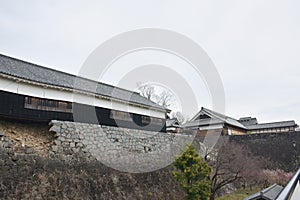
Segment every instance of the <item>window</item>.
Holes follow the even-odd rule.
[[[160,125],[162,125],[164,121],[164,119],[151,117],[149,116],[142,116],[142,123],[145,124],[150,124],[151,121],[151,124]]]
[[[72,112],[72,103],[66,102],[61,101],[44,99],[32,97],[25,97],[25,100],[24,107],[28,109],[32,109],[49,111],[66,112]]]
[[[158,118],[151,118],[151,121],[153,124],[162,125],[164,121],[164,119]]]
[[[32,104],[32,98],[29,97],[25,97],[25,103],[30,104]]]
[[[199,119],[206,119],[211,118],[207,115],[203,114],[199,116]]]
[[[149,124],[151,120],[149,116],[142,116],[142,123],[145,124]]]
[[[132,121],[132,114],[131,114],[127,112],[118,111],[112,110],[110,114],[110,118],[113,119],[115,119],[127,121]]]

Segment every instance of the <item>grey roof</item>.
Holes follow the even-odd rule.
[[[262,199],[271,200],[275,200],[278,196],[282,190],[283,188],[282,186],[275,184],[265,189],[250,196],[244,199],[245,200],[255,200]]]
[[[292,127],[297,126],[297,125],[294,120],[289,121],[276,122],[268,123],[263,123],[252,125],[247,126],[246,125],[247,129],[252,130],[258,129],[273,128],[290,127]]]
[[[185,128],[186,127],[196,126],[197,123],[199,126],[204,125],[208,125],[224,123],[244,129],[246,129],[246,127],[237,120],[233,118],[229,117],[217,112],[210,110],[206,108],[202,107],[200,111],[193,117],[191,121],[185,124]],[[205,114],[211,117],[213,118],[211,119],[197,119],[201,114]]]
[[[258,124],[257,119],[256,118],[248,117],[242,117],[244,118],[240,118],[238,121],[244,125],[246,126]]]
[[[257,118],[247,117],[241,117],[239,120],[239,121],[246,120],[256,119]]]
[[[209,118],[207,119],[203,119],[199,120],[199,119],[192,121],[190,121],[184,124],[183,127],[187,127],[185,128],[190,127],[188,128],[202,126],[211,125],[222,124],[225,122],[219,119]]]
[[[55,86],[83,91],[87,92],[91,92],[99,95],[120,100],[127,101],[132,102],[130,103],[140,104],[145,106],[167,111],[168,109],[165,108],[143,97],[137,93],[110,85],[103,83],[98,82],[63,72],[38,65],[0,54],[0,74],[10,75],[11,76],[31,81],[45,84]]]
[[[269,128],[274,128],[289,127],[294,126],[292,127],[297,127],[297,125],[294,120],[289,121],[285,121],[268,123],[257,123],[257,119],[249,117],[241,118],[238,120],[235,119],[222,114],[208,109],[203,107],[201,109],[190,121],[183,125],[183,127],[193,127],[209,125],[225,123],[234,126],[247,130],[251,130]],[[207,115],[212,118],[204,119],[199,119],[199,116],[203,114]]]

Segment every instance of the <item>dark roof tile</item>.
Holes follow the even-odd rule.
[[[163,110],[167,110],[167,109],[143,97],[137,93],[127,90],[91,80],[56,70],[48,68],[34,64],[14,58],[4,55],[0,54],[0,74],[4,74],[23,79],[44,84],[61,87],[83,91],[88,92],[95,93],[99,95],[117,99],[119,100],[128,101],[132,103],[144,105],[145,106]]]
[[[275,200],[278,196],[282,190],[283,188],[282,186],[275,184],[261,191],[250,196],[244,199],[247,200],[251,200],[262,199]]]
[[[279,122],[265,123],[261,123],[253,125],[246,126],[248,130],[262,129],[271,128],[277,128],[286,127],[297,126],[294,120],[290,120],[292,121],[283,121]]]

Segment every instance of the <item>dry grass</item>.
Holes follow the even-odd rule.
[[[222,196],[218,198],[215,199],[218,200],[242,200],[251,195],[256,193],[262,189],[260,188],[255,188],[251,190],[249,189],[239,190],[234,192],[231,194]]]
[[[53,143],[54,139],[54,134],[48,131],[49,127],[49,126],[45,124],[29,123],[19,123],[8,121],[6,121],[0,120],[0,131],[4,133],[13,144],[13,148],[15,152],[19,152],[23,150],[27,147],[31,148],[40,155],[41,155],[45,156]]]

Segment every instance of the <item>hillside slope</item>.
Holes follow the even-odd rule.
[[[124,173],[111,169],[96,161],[83,158],[80,154],[72,156],[72,159],[67,160],[61,160],[59,156],[49,154],[53,141],[54,135],[48,131],[49,126],[41,124],[27,124],[3,121],[0,121],[0,131],[5,134],[0,139],[0,199],[183,199],[184,193],[172,176],[171,171],[173,170],[172,165],[166,168],[155,172],[140,174],[134,174]]]

